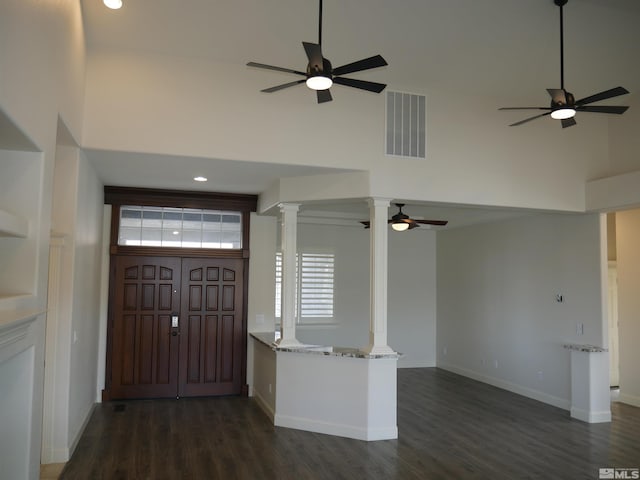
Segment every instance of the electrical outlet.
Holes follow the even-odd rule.
[[[446,346],[443,349],[443,355],[446,356],[448,352],[448,350]]]
[[[269,394],[273,393],[272,392],[272,384],[269,384],[268,387]]]
[[[576,326],[576,334],[579,335],[584,335],[584,325],[582,322],[578,322]]]
[[[543,373],[542,371],[538,371],[537,373],[538,381],[543,381]]]
[[[256,324],[260,325],[265,323],[265,318],[264,314],[256,314],[255,320]]]
[[[486,365],[486,361],[483,357],[483,359],[481,359],[481,363],[483,367],[484,366]]]
[[[498,366],[498,360],[494,360],[494,368],[496,368],[497,370]]]

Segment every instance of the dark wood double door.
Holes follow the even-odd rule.
[[[134,256],[116,256],[112,280],[111,377],[109,396],[113,399],[140,398],[158,398],[241,394],[244,382],[243,357],[245,353],[244,312],[244,263],[242,259],[228,258],[190,258]]]

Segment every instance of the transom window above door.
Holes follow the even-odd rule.
[[[242,213],[237,211],[229,211],[166,207],[121,205],[120,210],[118,237],[118,246],[145,246],[183,248],[221,249],[242,249]]]

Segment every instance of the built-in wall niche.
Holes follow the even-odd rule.
[[[7,150],[0,150],[0,273],[0,302],[8,298],[35,294],[38,251],[38,238],[34,226],[39,225],[42,188],[43,153],[37,152]]]

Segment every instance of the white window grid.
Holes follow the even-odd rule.
[[[141,246],[216,249],[242,249],[242,213],[235,211],[212,210],[166,207],[132,206],[121,206],[120,213],[118,239],[118,245],[125,246]]]

